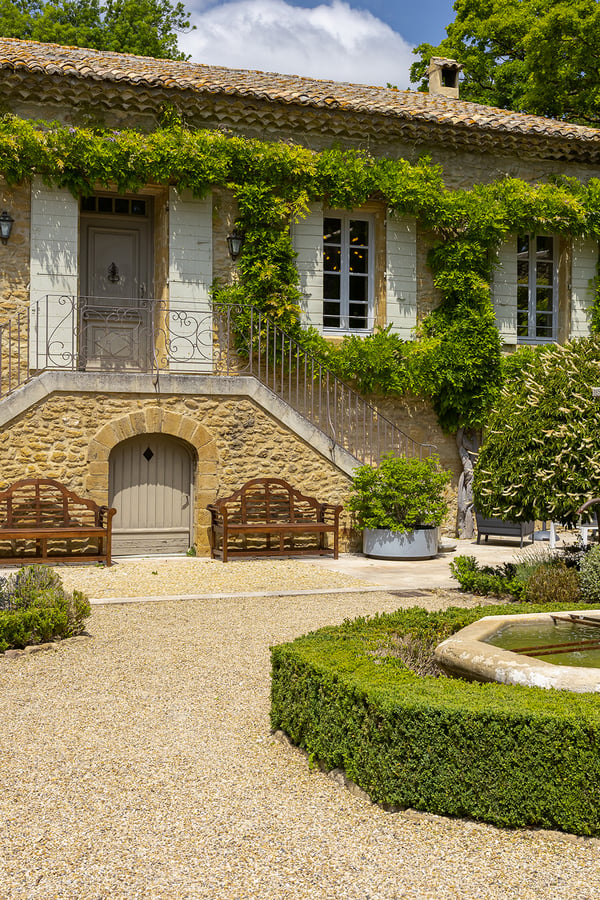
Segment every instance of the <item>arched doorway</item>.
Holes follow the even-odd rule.
[[[113,555],[175,554],[186,552],[192,543],[193,456],[185,442],[164,434],[150,433],[135,436],[118,444],[112,449],[109,459],[109,504],[118,510],[113,522]]]

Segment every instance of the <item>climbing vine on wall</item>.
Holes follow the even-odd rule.
[[[260,306],[346,378],[353,379],[359,389],[389,393],[412,392],[429,399],[446,431],[481,426],[501,386],[501,353],[490,294],[490,280],[496,249],[507,236],[518,231],[580,235],[600,235],[600,180],[594,179],[587,185],[562,177],[549,184],[530,184],[511,177],[467,190],[450,191],[444,186],[441,169],[426,158],[413,164],[401,159],[376,158],[362,151],[333,149],[315,152],[293,144],[248,139],[215,131],[186,129],[173,117],[166,116],[161,127],[147,135],[127,130],[98,130],[22,120],[8,114],[0,120],[0,169],[9,183],[21,183],[37,173],[47,183],[70,189],[75,195],[91,193],[98,184],[136,192],[149,183],[170,184],[202,197],[215,185],[231,190],[239,206],[238,224],[246,236],[236,285],[215,285],[217,302],[242,301]],[[356,208],[370,198],[380,199],[393,214],[413,216],[439,239],[428,260],[443,303],[421,323],[415,341],[403,342],[388,331],[362,339],[348,337],[336,349],[313,330],[300,327],[298,278],[289,224],[305,215],[310,201],[321,201],[336,208]],[[600,322],[597,310],[591,322]]]

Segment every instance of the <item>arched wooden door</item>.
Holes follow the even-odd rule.
[[[109,503],[118,510],[113,520],[113,555],[173,554],[185,553],[192,543],[193,457],[186,444],[172,437],[161,434],[145,434],[128,439],[119,444],[111,451],[109,465]]]

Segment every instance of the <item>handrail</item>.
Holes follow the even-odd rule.
[[[326,367],[324,363],[257,308],[238,304],[215,307],[172,307],[168,301],[48,295],[0,327],[0,398],[7,395],[42,371],[50,370],[152,373],[158,382],[162,374],[251,375],[328,437],[333,445],[340,446],[362,464],[377,464],[385,453],[423,457],[435,449],[433,444],[421,444],[402,432],[394,423]]]
[[[344,382],[310,352],[256,307],[235,305],[222,306],[216,312],[222,323],[220,346],[226,346],[226,374],[243,371],[253,376],[363,464],[377,464],[384,455],[391,452],[403,456],[426,456],[436,449],[433,444],[421,444],[407,435],[356,391]]]

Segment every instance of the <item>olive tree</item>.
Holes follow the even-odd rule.
[[[600,496],[600,401],[593,398],[592,388],[600,385],[600,337],[596,336],[559,345],[547,345],[536,352],[524,351],[524,367],[511,366],[504,388],[490,417],[474,472],[474,494],[476,506],[483,514],[512,520],[549,519],[566,523],[575,522],[577,509],[587,500]]]

